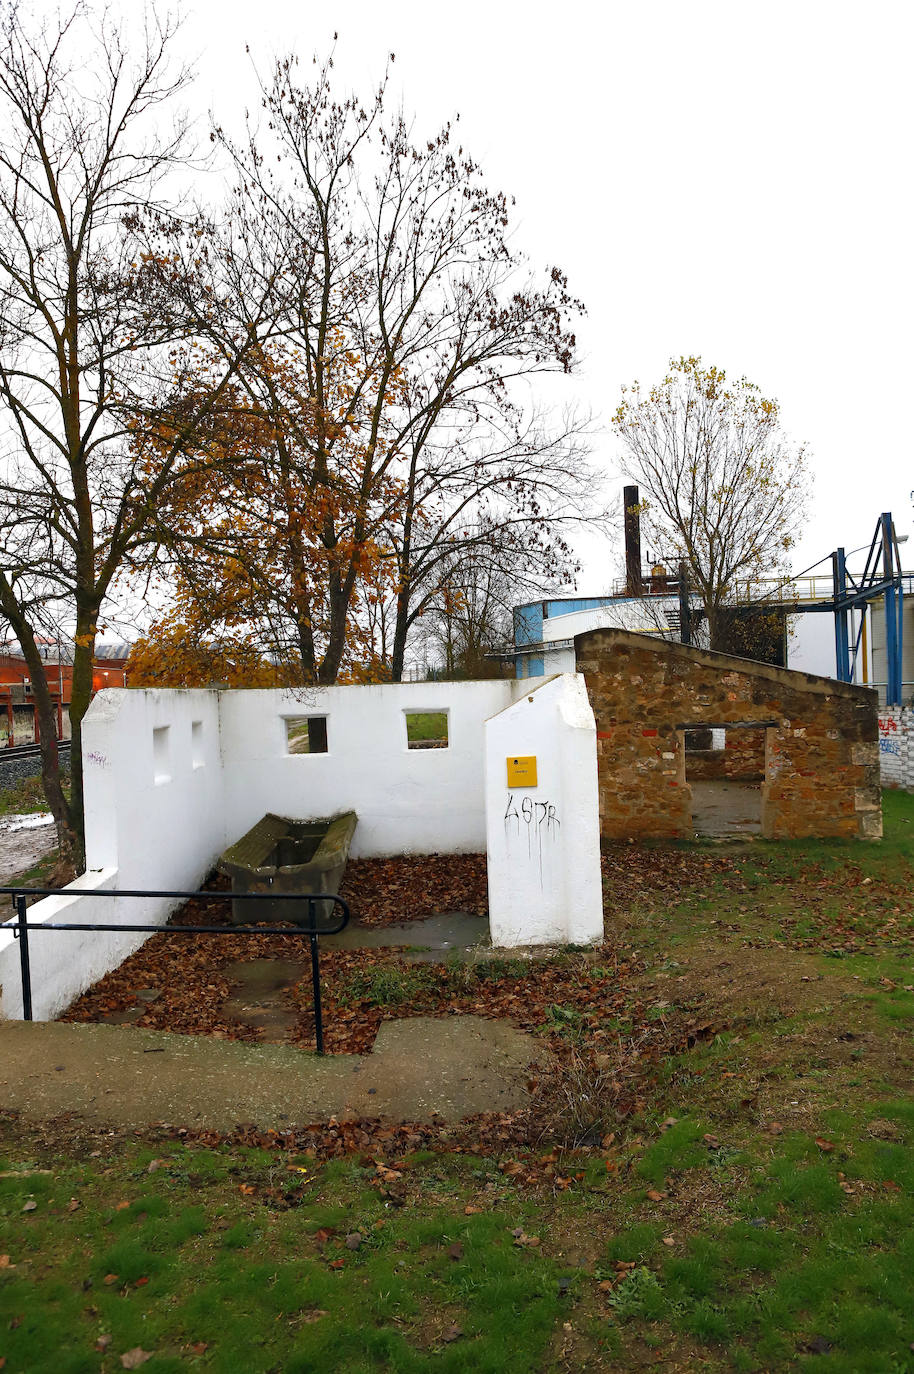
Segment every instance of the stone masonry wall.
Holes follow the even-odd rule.
[[[868,689],[615,630],[595,630],[575,638],[577,668],[584,676],[597,725],[601,836],[607,840],[633,837],[682,838],[691,837],[691,791],[685,779],[684,729],[697,725],[765,727],[732,733],[764,735],[766,752],[762,798],[762,831],[766,838],[837,837],[879,839],[882,829],[876,693]]]
[[[764,778],[765,762],[765,730],[757,729],[729,729],[726,734],[726,745],[725,749],[686,750],[686,772],[688,781],[721,781],[726,780],[750,782],[759,782]]]

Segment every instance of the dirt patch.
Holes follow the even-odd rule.
[[[372,1055],[311,1057],[282,1045],[251,1046],[121,1027],[12,1022],[0,1023],[0,1093],[5,1106],[35,1120],[54,1119],[64,1112],[76,1112],[91,1120],[141,1129],[165,1121],[198,1129],[225,1132],[241,1121],[252,1121],[263,1129],[285,1129],[346,1114],[359,1121],[370,1114],[396,1121],[456,1121],[488,1111],[503,1114],[525,1108],[529,1099],[526,1085],[530,1063],[543,1052],[535,1040],[514,1028],[472,1016],[385,1022]]]
[[[742,1024],[790,1017],[802,1013],[810,1014],[855,998],[846,977],[822,973],[815,957],[780,948],[757,948],[734,943],[726,947],[703,945],[679,948],[663,969],[654,969],[639,981],[642,992],[709,1016],[713,1015],[732,1028]]]
[[[57,842],[56,828],[52,819],[42,819],[39,815],[6,816],[0,822],[0,886],[9,885],[17,878],[31,869],[56,848]]]

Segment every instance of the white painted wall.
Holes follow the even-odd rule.
[[[597,780],[596,726],[581,675],[564,674],[526,692],[517,702],[490,719],[486,727],[486,818],[490,931],[494,946],[507,947],[541,944],[584,944],[603,941],[603,923]],[[537,757],[537,784],[535,788],[508,788],[507,760],[519,754]]]
[[[139,934],[43,932],[38,930],[28,937],[34,1020],[51,1020],[66,1008],[79,993],[117,965],[146,938]],[[91,923],[117,920],[117,908],[124,906],[123,920],[130,920],[126,904],[112,898],[59,896],[42,900],[30,907],[28,914],[29,925],[40,925],[47,921]],[[0,932],[0,1018],[22,1018],[23,1010],[19,942],[8,929]],[[86,873],[69,886],[75,892],[94,892],[114,889],[118,873],[113,868]]]
[[[635,598],[615,602],[606,606],[587,609],[546,618],[543,623],[543,644],[558,640],[565,640],[597,628],[617,628],[646,633],[660,633],[669,630],[665,612],[670,608],[678,612],[679,604],[678,598],[660,596]]]
[[[207,690],[106,690],[97,694],[83,723],[87,864],[89,868],[117,867],[120,887],[181,888],[192,886],[202,878],[225,846],[222,755],[220,745],[219,693]]]
[[[206,691],[128,691],[107,689],[97,694],[83,724],[87,862],[87,873],[70,886],[73,893],[108,888],[196,889],[225,845],[222,768],[219,735],[218,693]],[[148,937],[140,933],[36,933],[30,940],[34,1018],[52,1019],[86,988],[117,966]],[[178,902],[161,899],[74,898],[48,897],[29,909],[29,923],[63,920],[163,925]],[[0,934],[0,1016],[22,1016],[18,944],[7,931]]]
[[[586,943],[603,939],[595,728],[582,677],[566,674],[536,684],[512,681],[320,688],[303,691],[101,691],[91,706],[83,728],[88,868],[69,896],[38,901],[30,910],[31,923],[61,919],[163,924],[176,903],[168,899],[77,898],[78,891],[142,888],[195,890],[222,851],[269,811],[304,819],[353,808],[359,815],[352,856],[488,851],[493,938],[497,944]],[[34,1015],[51,1018],[143,942],[143,934],[112,933],[35,933],[31,940]],[[0,1016],[21,1016],[18,943],[0,931]],[[285,726],[288,716],[327,716],[327,754],[289,754]],[[447,749],[408,750],[406,711],[447,713]],[[510,792],[514,814],[508,817],[505,759],[517,751],[538,756],[538,788]],[[525,820],[525,797],[529,797],[531,825]]]
[[[520,661],[525,678],[529,675],[527,671],[529,661],[533,659],[541,661],[543,668],[543,672],[532,675],[535,682],[541,683],[544,677],[549,677],[566,672],[574,673],[576,669],[576,658],[573,645],[560,645],[556,647],[547,647],[528,656],[521,656]]]
[[[879,715],[880,768],[882,785],[888,787],[900,787],[914,791],[914,708],[909,707],[899,708],[880,707]]]
[[[835,677],[836,670],[834,615],[824,612],[807,612],[788,616],[787,662],[790,669],[809,673],[820,676]]]
[[[359,815],[352,850],[353,857],[416,853],[480,852],[485,849],[484,720],[507,706],[523,688],[511,679],[481,682],[400,684],[319,688],[297,691],[231,691],[220,694],[227,843],[239,838],[267,811],[304,819],[352,809]],[[288,755],[285,738],[286,716],[326,715],[329,751],[325,754]],[[448,748],[429,750],[407,750],[406,711],[448,713]]]

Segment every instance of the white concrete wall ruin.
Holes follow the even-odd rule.
[[[582,676],[564,673],[531,691],[488,721],[486,728],[486,806],[490,934],[495,947],[547,944],[590,944],[603,940],[603,919],[595,721]],[[536,787],[509,787],[507,761],[518,756],[536,757]]]
[[[353,809],[359,817],[352,850],[353,858],[409,853],[479,852],[485,848],[484,721],[503,708],[523,689],[513,681],[498,681],[400,684],[319,688],[291,692],[237,691],[220,694],[226,843],[238,838],[268,811],[303,818]],[[285,717],[326,715],[328,753],[290,756],[285,743]],[[406,712],[445,712],[449,718],[447,749],[407,749]]]
[[[83,726],[88,872],[73,888],[139,888],[195,890],[221,852],[268,811],[305,819],[354,808],[360,817],[352,852],[354,857],[433,852],[478,852],[485,849],[484,722],[511,702],[524,686],[511,681],[319,688],[302,691],[250,691],[104,690],[95,698]],[[31,941],[35,1019],[50,1019],[143,942],[144,934],[114,933],[37,933]],[[164,924],[176,902],[165,899],[98,899],[49,898],[30,907],[30,922],[63,919],[62,910],[78,921]],[[0,1016],[21,1016],[18,942],[9,931],[0,933]],[[448,719],[448,748],[408,750],[405,718],[407,712],[446,712]],[[316,715],[327,717],[327,754],[289,754],[285,718]]]

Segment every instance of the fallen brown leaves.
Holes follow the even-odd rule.
[[[668,846],[663,847],[634,844],[616,844],[606,849],[602,855],[605,907],[608,917],[614,912],[626,913],[636,907],[649,909],[661,905],[674,908],[689,897],[710,896],[718,885],[740,892],[748,891],[745,872],[747,861],[744,855],[710,854],[705,850],[681,851]]]
[[[228,919],[203,899],[190,900],[170,924],[225,924],[225,936],[151,936],[140,949],[81,996],[61,1018],[79,1023],[131,1011],[131,1024],[180,1033],[250,1041],[263,1039],[262,1030],[226,1015],[225,1004],[236,986],[225,973],[229,964],[267,958],[287,960],[301,959],[306,951],[301,937],[285,934],[236,934]],[[539,959],[524,966],[512,960],[505,975],[482,963],[458,968],[442,964],[423,964],[407,999],[392,1013],[398,1016],[466,1014],[508,1019],[523,1029],[564,1035],[588,1033],[595,1053],[616,1040],[615,1021],[622,1013],[639,1019],[646,1009],[627,1005],[629,975],[640,966],[629,951],[606,947],[592,955]],[[321,949],[326,1047],[332,1053],[365,1053],[371,1049],[385,1010],[370,1000],[351,996],[352,977],[374,968],[416,971],[398,952],[385,948]],[[371,910],[375,923],[383,924],[400,910],[396,894],[419,873],[436,874],[435,883],[445,884],[441,856],[365,862],[386,875],[387,887],[378,889]],[[310,977],[282,992],[282,1000],[298,1013],[296,1025],[282,1035],[286,1043],[313,1048],[314,1031]],[[483,856],[447,856],[447,868],[457,865],[458,890],[461,872],[484,885],[485,867]],[[428,905],[454,909],[460,902],[445,899],[437,887]],[[157,997],[145,1001],[143,992],[157,990]]]
[[[434,854],[384,859],[361,859],[348,861],[340,895],[350,906],[354,917],[362,927],[375,928],[403,924],[435,914],[460,911],[482,916],[488,913],[486,858],[484,854]]]

